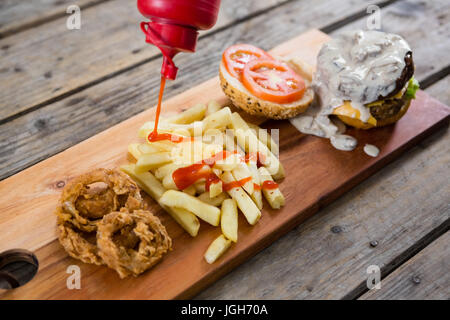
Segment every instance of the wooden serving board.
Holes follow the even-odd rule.
[[[7,179],[0,182],[0,252],[11,248],[24,248],[34,251],[40,261],[40,269],[35,278],[23,287],[13,290],[0,292],[0,299],[166,299],[191,297],[205,287],[222,276],[329,203],[377,171],[421,140],[449,122],[450,109],[423,92],[419,92],[408,113],[395,125],[368,131],[348,130],[360,141],[357,149],[352,152],[339,151],[333,148],[327,140],[301,134],[287,121],[269,121],[263,126],[280,129],[280,160],[284,164],[287,176],[279,185],[286,198],[286,206],[280,210],[271,210],[266,202],[261,220],[253,227],[249,226],[241,214],[239,220],[239,241],[213,265],[206,264],[203,254],[213,239],[220,234],[221,230],[202,223],[199,235],[193,239],[150,199],[151,208],[161,219],[173,240],[173,250],[156,267],[137,278],[120,280],[116,272],[108,268],[85,264],[68,256],[56,239],[55,217],[53,213],[62,188],[71,178],[98,167],[112,168],[127,163],[127,144],[137,141],[137,130],[144,122],[154,118],[154,107],[85,141]],[[223,103],[228,103],[220,88],[218,78],[215,78],[164,102],[163,109],[165,113],[179,112],[194,104],[215,99]],[[313,65],[319,49],[330,37],[317,30],[311,30],[279,46],[270,52],[276,55],[296,56]],[[68,265],[78,265],[81,269],[81,289],[69,290],[65,283],[69,276],[66,272]],[[361,150],[366,143],[374,144],[382,150],[377,159],[368,156]]]

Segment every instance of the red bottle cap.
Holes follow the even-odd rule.
[[[168,79],[175,80],[178,68],[175,65],[172,60],[175,55],[180,52],[194,52],[196,46],[198,34],[197,30],[191,27],[183,26],[161,22],[149,21],[151,22],[141,22],[141,29],[146,35],[146,42],[150,43],[158,47],[161,51],[164,57],[161,72],[162,75]]]

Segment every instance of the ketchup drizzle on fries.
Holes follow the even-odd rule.
[[[270,190],[277,189],[279,187],[277,183],[273,181],[269,180],[267,180],[263,182],[262,187],[262,188],[266,190]]]
[[[221,181],[219,177],[216,174],[212,173],[207,177],[205,186],[205,190],[209,192],[211,184],[215,183],[219,183]]]
[[[179,168],[173,172],[172,177],[176,185],[179,190],[183,190],[187,188],[196,182],[201,179],[208,179],[211,174],[209,168],[204,168],[207,166],[203,163],[198,163],[185,167]]]
[[[201,162],[190,165],[189,166],[180,168],[174,171],[172,175],[172,179],[179,190],[183,190],[187,188],[196,182],[201,179],[206,179],[206,183],[205,188],[208,192],[212,183],[218,183],[222,180],[206,168],[206,166],[213,167],[217,161],[224,160],[228,157],[233,154],[237,154],[237,151],[231,152],[225,150],[216,154],[210,158],[202,160]],[[224,183],[222,188],[226,191],[230,190],[234,188],[242,186],[253,178],[248,177],[228,184]]]
[[[223,190],[225,191],[229,191],[229,190],[243,186],[243,185],[252,180],[252,177],[248,177],[237,181],[235,181],[228,183],[224,183],[223,186]]]
[[[257,167],[259,168],[263,166],[263,164],[266,160],[265,156],[259,152],[257,153],[253,152],[249,152],[251,153],[246,154],[245,158],[245,162],[247,163],[251,161],[257,163]]]
[[[202,161],[203,163],[208,165],[211,167],[213,167],[217,161],[224,160],[228,157],[233,154],[237,154],[237,151],[232,152],[225,150],[224,151],[217,153],[210,158],[206,159],[205,159]]]
[[[148,141],[150,142],[154,142],[159,141],[168,140],[175,143],[179,143],[183,142],[194,141],[194,137],[186,137],[175,135],[168,133],[160,133],[154,134],[155,130],[148,135]]]

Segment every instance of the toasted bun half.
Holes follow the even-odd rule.
[[[225,66],[221,62],[220,69],[220,80],[221,86],[225,94],[230,98],[234,105],[240,108],[251,115],[255,115],[273,119],[286,119],[294,117],[299,114],[305,112],[308,107],[312,102],[314,98],[314,92],[311,86],[312,70],[309,66],[298,60],[292,59],[285,62],[296,72],[304,78],[306,88],[303,97],[297,101],[287,104],[280,104],[260,99],[247,90],[243,84],[237,79],[230,75]]]

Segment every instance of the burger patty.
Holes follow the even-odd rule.
[[[405,67],[402,72],[401,76],[396,80],[396,87],[391,93],[384,97],[380,95],[378,100],[382,100],[387,99],[394,96],[401,90],[405,87],[408,81],[413,77],[414,73],[414,65],[412,56],[412,52],[408,52],[405,56],[404,60],[405,62]]]
[[[404,96],[402,98],[398,99],[392,99],[386,100],[380,105],[378,105],[370,107],[370,112],[373,117],[377,120],[384,120],[392,117],[396,115],[403,107],[407,102],[408,99]]]

